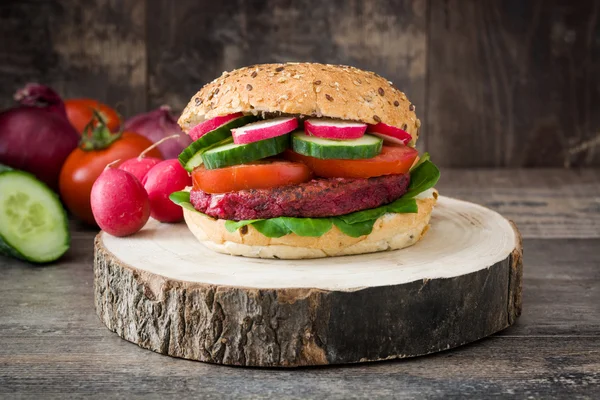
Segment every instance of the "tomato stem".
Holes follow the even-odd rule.
[[[95,108],[93,111],[94,116],[86,126],[85,126],[80,143],[80,149],[87,151],[100,150],[108,147],[113,143],[122,137],[122,131],[112,133],[108,127],[104,118]]]

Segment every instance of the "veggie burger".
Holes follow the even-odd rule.
[[[210,249],[227,254],[266,258],[299,259],[367,253],[404,248],[418,242],[427,231],[438,193],[433,188],[439,177],[439,171],[426,154],[420,156],[414,147],[419,135],[420,121],[406,95],[381,76],[354,67],[305,63],[255,65],[227,72],[201,89],[191,100],[177,123],[195,141],[180,154],[179,161],[192,176],[193,188],[171,194],[171,200],[183,207],[186,224],[198,240]]]

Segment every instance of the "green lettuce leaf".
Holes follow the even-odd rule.
[[[279,218],[288,229],[299,236],[313,236],[320,237],[331,229],[332,225],[332,221],[331,218],[306,218],[284,217],[279,217]]]
[[[281,218],[276,218],[264,220],[259,220],[251,225],[258,230],[262,234],[268,237],[273,238],[278,238],[287,235],[293,232],[285,225]]]
[[[169,197],[170,200],[174,203],[178,205],[180,205],[185,202],[190,203],[190,193],[186,191],[179,191],[177,192],[173,192]]]
[[[186,191],[180,191],[172,193],[170,196],[169,194],[169,199],[174,203],[188,210],[193,211],[197,211],[190,202],[190,193]]]
[[[419,160],[416,164],[411,167],[410,172],[411,172],[425,162],[430,160],[430,156],[429,153],[425,152],[420,156]]]
[[[351,237],[358,237],[369,234],[372,232],[374,224],[376,220],[369,220],[355,223],[351,224],[346,223],[342,218],[337,217],[333,219],[333,224],[343,233]]]
[[[401,198],[385,206],[387,213],[418,213],[418,207],[415,199],[409,198]]]
[[[226,230],[232,233],[236,231],[240,228],[247,225],[255,223],[255,222],[262,221],[261,219],[254,219],[252,220],[246,220],[238,221],[226,220],[225,222],[225,226]]]
[[[413,198],[419,194],[433,187],[438,182],[440,175],[439,169],[430,161],[425,161],[410,172],[411,179],[407,193],[402,196],[402,199],[406,199]]]
[[[328,218],[303,218],[281,217],[269,219],[260,219],[237,221],[225,221],[225,227],[230,232],[234,232],[244,226],[251,225],[266,237],[277,238],[292,233],[302,236],[319,237],[329,231],[334,224],[342,233],[352,237],[359,237],[371,233],[376,220],[387,213],[418,213],[418,207],[414,197],[434,186],[439,179],[440,175],[439,169],[429,160],[429,154],[424,153],[419,161],[411,170],[411,179],[407,193],[399,199],[389,204],[375,208],[356,212],[340,216]],[[170,199],[175,203],[189,210],[197,212],[190,202],[189,192],[182,192],[171,193]]]
[[[382,206],[376,208],[364,210],[344,215],[338,216],[337,218],[342,220],[347,224],[352,224],[361,223],[378,219],[381,216],[386,213],[386,206]]]
[[[336,217],[342,220],[347,224],[352,224],[361,223],[367,221],[374,221],[386,213],[414,213],[418,212],[418,208],[415,199],[407,199],[401,198],[389,204],[371,209],[356,212]]]

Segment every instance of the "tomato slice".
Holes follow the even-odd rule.
[[[208,170],[202,166],[198,167],[192,172],[193,188],[196,190],[201,190],[208,193],[222,193],[250,189],[259,189],[270,188],[301,183],[309,180],[312,174],[308,166],[302,163],[282,160],[267,160],[217,169]]]
[[[381,153],[375,157],[368,159],[353,160],[335,159],[320,159],[296,153],[288,149],[284,154],[284,158],[294,161],[305,163],[317,176],[331,178],[335,177],[352,178],[367,178],[385,175],[407,173],[410,169],[418,155],[418,151],[412,147],[404,146],[383,146]]]

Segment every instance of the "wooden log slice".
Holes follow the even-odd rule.
[[[197,242],[185,224],[162,224],[151,220],[140,233],[128,238],[117,238],[101,232],[95,240],[95,300],[97,313],[104,324],[123,338],[145,348],[167,355],[214,363],[245,366],[286,367],[360,362],[417,356],[448,349],[477,340],[510,326],[521,313],[522,252],[519,233],[511,223],[493,211],[474,204],[441,196],[433,214],[432,227],[421,242],[402,250],[363,255],[306,260],[269,260],[235,257],[212,252]]]

